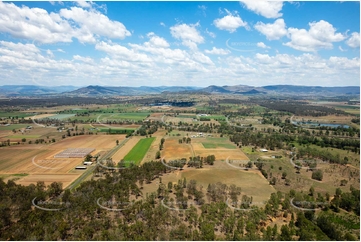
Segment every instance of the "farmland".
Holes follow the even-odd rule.
[[[34,124],[32,120],[2,119],[9,126],[0,126],[0,177],[6,182],[12,181],[25,186],[43,181],[47,187],[54,182],[62,183],[62,187],[74,194],[95,182],[104,183],[111,187],[107,180],[110,176],[121,187],[125,180],[132,186],[129,199],[134,201],[154,199],[157,207],[163,198],[178,203],[184,199],[190,204],[195,203],[197,195],[202,194],[205,206],[195,205],[196,212],[199,216],[207,206],[214,206],[215,199],[211,193],[214,186],[226,189],[217,202],[223,205],[230,197],[230,189],[239,188],[238,201],[252,199],[252,205],[262,208],[259,213],[270,213],[265,205],[272,195],[281,193],[285,199],[294,190],[298,196],[308,194],[311,186],[319,197],[335,193],[335,188],[339,188],[345,193],[359,185],[359,150],[356,146],[359,139],[358,124],[350,121],[356,117],[347,115],[299,116],[267,109],[258,105],[227,103],[208,107],[207,98],[199,96],[198,112],[195,107],[151,106],[132,104],[90,105],[85,108],[81,106],[43,108],[44,113],[38,112],[34,118],[41,124],[41,120],[48,120],[45,127]],[[295,158],[295,162],[311,159],[317,161],[317,169],[323,173],[322,180],[313,179],[313,172],[304,167],[298,171],[290,161],[292,151],[316,150],[318,154],[340,161],[347,161],[347,164],[325,162],[319,157],[312,157],[303,153]],[[344,129],[327,129],[298,127],[288,123],[291,118],[298,121],[303,119],[323,122],[348,124],[354,128]],[[86,158],[94,162],[84,170],[74,169],[78,166],[84,166],[85,157],[71,157],[63,154],[69,152],[75,153],[80,150],[90,154]],[[267,224],[285,225],[291,218],[290,214],[285,217],[274,213],[268,215],[272,221]],[[106,165],[110,161],[116,165],[123,160],[124,167],[116,173]],[[200,193],[192,193],[188,185],[195,184]],[[134,162],[137,166],[130,169],[129,162]],[[172,187],[168,192],[164,192],[164,186]],[[230,114],[229,123],[224,121]],[[130,174],[134,171],[140,171],[136,174]],[[243,123],[248,128],[241,128]],[[151,169],[158,169],[154,174]],[[222,100],[221,96],[214,100]],[[234,113],[227,114],[229,110]],[[103,191],[98,194],[108,193]],[[262,152],[262,148],[268,151]]]
[[[138,142],[128,154],[124,157],[124,161],[133,161],[137,164],[139,164],[142,160],[149,148],[152,143],[155,139],[155,137],[151,137],[153,138],[147,138],[139,140]]]

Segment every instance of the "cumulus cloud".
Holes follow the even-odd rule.
[[[259,15],[261,15],[267,18],[277,18],[282,16],[282,13],[279,12],[282,10],[283,5],[283,1],[266,1],[262,0],[258,1],[252,0],[242,0],[240,1],[243,6]]]
[[[353,48],[357,48],[360,47],[360,34],[356,32],[353,32],[351,36],[346,42],[347,45]]]
[[[19,7],[12,3],[6,3],[0,2],[0,32],[7,33],[16,38],[27,39],[39,43],[43,43],[72,42],[74,37],[83,43],[95,43],[96,39],[101,36],[109,38],[119,39],[123,39],[131,34],[123,24],[117,21],[111,21],[108,17],[93,9],[87,10],[77,7],[73,7],[69,9],[62,9],[57,13],[53,12],[49,13],[45,10],[40,8],[30,8],[26,6]]]
[[[247,22],[245,22],[240,18],[238,14],[233,14],[226,10],[228,14],[229,15],[225,16],[222,18],[215,19],[213,22],[216,27],[221,30],[225,30],[231,33],[235,32],[239,27],[248,27]]]
[[[262,42],[258,42],[257,44],[257,48],[258,47],[266,49],[270,48],[270,47],[266,45]]]
[[[265,35],[268,40],[277,40],[281,38],[287,34],[286,25],[283,19],[277,19],[273,24],[271,23],[266,24],[262,22],[257,22],[254,27],[257,30],[264,35]]]
[[[336,30],[333,25],[323,20],[318,21],[320,22],[313,22],[309,23],[310,28],[309,30],[293,28],[288,28],[288,36],[291,41],[284,44],[284,45],[288,46],[297,50],[309,52],[313,51],[317,51],[319,49],[332,49],[333,47],[332,42],[338,42],[343,40],[347,37],[340,33],[336,33]]]
[[[225,49],[213,47],[212,50],[205,50],[205,53],[209,54],[218,55],[227,55],[231,52],[227,49]]]
[[[182,44],[190,48],[191,49],[197,49],[197,44],[203,43],[204,39],[197,29],[198,25],[199,26],[199,23],[194,24],[188,24],[190,25],[184,24],[178,24],[171,27],[170,28],[171,34],[174,38],[182,40]]]

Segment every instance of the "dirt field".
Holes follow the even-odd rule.
[[[64,188],[71,184],[79,175],[80,174],[34,174],[24,177],[23,177],[16,181],[17,184],[25,185],[36,184],[38,180],[39,181],[44,181],[45,185],[49,185],[54,181],[63,183],[63,188]]]
[[[187,158],[188,161],[189,157],[193,156],[192,151],[190,145],[184,144],[179,144],[178,139],[179,138],[167,138],[164,144],[164,148],[162,152],[161,151],[161,156],[165,158],[166,160],[175,159]]]
[[[70,137],[56,143],[40,145],[21,145],[9,147],[5,147],[0,149],[0,174],[14,174],[25,173],[30,175],[17,180],[16,181],[17,183],[27,185],[42,180],[49,184],[54,181],[58,181],[63,182],[65,188],[70,183],[85,171],[75,171],[74,168],[79,165],[82,165],[84,158],[54,158],[54,155],[68,148],[95,148],[96,150],[92,152],[93,155],[103,150],[108,150],[112,148],[116,145],[116,140],[121,141],[125,139],[125,135],[81,135],[83,136]]]
[[[116,144],[116,139],[120,142],[125,139],[125,135],[80,135],[82,136],[78,136],[67,138],[61,141],[55,143],[51,145],[52,150],[53,149],[57,149],[76,148],[95,148],[97,152],[98,151],[104,149],[109,149],[113,148]]]
[[[54,114],[38,114],[40,115],[36,115],[30,118],[34,119],[40,119],[50,117],[50,116],[54,116]]]
[[[124,146],[119,149],[112,157],[113,161],[117,163],[118,162],[126,156],[129,152],[138,142],[142,137],[136,136],[132,136],[124,145]]]

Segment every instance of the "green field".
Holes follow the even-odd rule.
[[[208,118],[219,121],[225,121],[226,119],[224,115],[211,115],[209,116],[205,116]]]
[[[8,126],[0,126],[0,130],[10,130],[17,129],[15,130],[19,129],[24,128],[28,126],[27,124],[12,124]]]
[[[236,149],[237,147],[233,144],[229,142],[228,138],[221,137],[223,138],[206,138],[208,139],[204,142],[202,142],[202,145],[207,149],[221,148],[232,149]]]
[[[224,144],[210,143],[202,142],[202,144],[204,147],[204,148],[208,149],[221,148],[232,149],[236,149],[236,147],[234,145],[230,144]]]
[[[38,138],[42,135],[11,135],[13,136],[8,136],[8,138],[18,139],[27,138],[31,139],[32,138]]]
[[[58,114],[54,115],[46,118],[54,119],[58,119],[61,120],[70,118],[76,115],[74,114]]]
[[[12,117],[16,118],[16,117],[20,118],[32,116],[35,114],[31,114],[19,112],[0,112],[0,117],[3,118],[7,118]]]
[[[141,162],[149,148],[152,143],[155,139],[155,137],[150,137],[152,138],[145,138],[138,141],[138,142],[128,154],[124,157],[124,161],[134,161],[137,166],[140,162]]]
[[[102,113],[97,116],[102,115],[99,117],[99,121],[112,120],[132,120],[137,121],[145,119],[150,113],[148,112],[141,112],[137,113]]]

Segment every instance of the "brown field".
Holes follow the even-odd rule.
[[[192,156],[193,156],[190,145],[184,144],[179,144],[178,142],[178,138],[167,138],[165,142],[164,143],[164,148],[162,152],[161,151],[161,156],[165,158],[166,160],[175,159],[187,158],[187,159]]]
[[[136,129],[140,127],[141,125],[132,124],[130,125],[118,125],[114,124],[110,125],[105,124],[101,125],[103,124],[93,124],[92,126],[96,128],[104,128],[105,125],[105,127],[114,128],[132,128]]]
[[[293,119],[293,121],[301,121],[302,119],[302,118],[306,121],[310,120],[314,121],[318,121],[321,123],[331,123],[346,124],[350,124],[353,117],[351,116],[343,116],[330,115],[326,116],[319,117],[305,116],[295,116]]]
[[[126,156],[129,152],[138,142],[142,137],[137,136],[133,136],[115,153],[112,157],[112,158],[114,162],[118,162]]]
[[[39,181],[44,181],[45,185],[49,185],[53,182],[62,182],[63,184],[63,188],[64,188],[71,184],[79,175],[80,174],[35,174],[33,175],[29,175],[25,177],[22,177],[15,182],[18,184],[24,185],[26,186],[32,184],[36,184],[38,180]]]
[[[35,119],[39,119],[46,118],[52,116],[54,116],[54,114],[38,114],[40,115],[35,115],[35,118],[34,116],[30,118]]]
[[[0,174],[8,175],[13,174],[25,173],[30,175],[16,180],[17,183],[25,185],[39,181],[44,181],[49,184],[54,181],[63,182],[64,188],[68,185],[81,174],[85,171],[74,171],[75,166],[82,165],[84,158],[54,158],[54,155],[68,148],[95,148],[96,150],[92,152],[93,155],[102,151],[112,149],[116,144],[116,140],[121,141],[125,139],[125,135],[83,135],[81,136],[70,137],[55,143],[50,144],[26,145],[22,145],[0,148],[0,154],[1,158],[0,163]]]
[[[68,148],[94,148],[98,151],[104,149],[109,149],[113,148],[116,144],[116,139],[120,142],[125,139],[125,135],[83,135],[79,136],[76,136],[64,139],[51,145],[51,149],[60,149],[62,150]]]
[[[217,161],[220,160],[224,161],[225,160],[229,157],[229,159],[238,160],[249,160],[249,159],[241,150],[235,149],[220,149],[216,148],[218,149],[206,149],[198,150],[194,149],[195,155],[198,156],[204,157],[210,155],[215,155]]]

